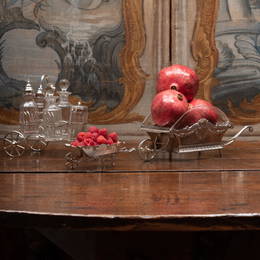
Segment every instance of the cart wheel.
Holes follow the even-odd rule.
[[[17,131],[12,131],[5,135],[4,139],[3,140],[3,146],[5,153],[11,157],[17,157],[21,156],[24,152],[25,151],[26,143],[24,135],[21,132]]]
[[[159,151],[159,150],[164,151],[162,150],[167,150],[167,148],[170,142],[170,138],[169,135],[163,135],[159,137],[157,135],[154,140],[154,145],[155,149]]]
[[[32,151],[39,152],[43,151],[46,147],[47,147],[48,143],[45,139],[43,135],[28,135],[26,139],[27,145],[29,146]]]
[[[65,165],[70,168],[73,169],[77,167],[78,167],[80,161],[83,155],[82,150],[78,148],[74,147],[76,148],[71,148],[73,149],[72,151],[67,153],[65,156],[66,161]]]
[[[102,171],[103,170],[107,168],[105,167],[114,167],[116,163],[116,153],[112,153],[114,154],[110,154],[103,156],[101,156],[97,159],[99,159],[99,163]]]
[[[144,140],[140,142],[138,146],[138,150],[140,158],[144,160],[145,161],[149,161],[153,159],[156,155],[156,151],[154,142],[150,139],[144,139]]]

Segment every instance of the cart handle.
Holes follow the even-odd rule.
[[[253,132],[253,130],[254,130],[252,126],[248,125],[246,126],[244,126],[239,132],[229,139],[227,141],[223,142],[224,147],[225,146],[230,144],[234,142],[235,140],[236,139],[246,130],[250,131],[248,132]]]

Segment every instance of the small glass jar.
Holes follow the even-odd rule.
[[[62,132],[66,124],[64,122],[63,124],[62,115],[62,111],[60,107],[58,107],[57,103],[57,99],[58,97],[54,95],[55,93],[55,88],[54,84],[50,83],[47,85],[45,98],[46,102],[46,106],[43,110],[43,125],[46,138],[49,141],[58,141],[63,139]]]
[[[88,107],[84,105],[83,106],[80,102],[76,105],[72,105],[70,108],[70,116],[69,121],[70,131],[70,140],[73,140],[79,132],[84,131],[88,122]]]
[[[69,101],[69,96],[72,94],[68,90],[70,84],[68,80],[67,79],[63,79],[59,81],[59,86],[61,90],[57,92],[59,96],[59,100],[58,105],[60,107],[62,111],[62,119],[65,121],[69,122],[70,110],[71,105]]]
[[[23,101],[20,107],[19,120],[21,131],[26,135],[34,135],[38,133],[39,129],[40,118],[39,117],[39,111],[37,105],[35,101],[35,94],[30,82],[31,81],[28,81],[25,87],[23,97]]]
[[[57,92],[59,96],[58,107],[61,109],[62,113],[62,119],[66,125],[63,129],[62,132],[63,138],[64,140],[68,140],[69,138],[69,125],[70,111],[71,105],[69,101],[69,96],[72,94],[68,90],[70,83],[67,79],[61,79],[59,82],[60,91]]]

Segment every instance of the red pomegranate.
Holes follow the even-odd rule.
[[[199,84],[199,80],[197,75],[195,71],[188,67],[183,65],[176,64],[162,69],[159,73],[157,79],[156,89],[157,91],[158,92],[172,88],[180,92],[186,97],[188,101],[191,101],[195,96],[198,90]]]
[[[216,124],[218,119],[218,114],[216,109],[212,104],[205,100],[201,99],[193,99],[189,104],[189,108],[187,113],[181,117],[174,127],[176,128],[174,129],[181,129],[187,126],[191,126],[203,118],[207,119],[210,123]]]
[[[209,102],[205,100],[201,99],[193,99],[190,103],[190,107],[195,107],[199,108],[200,112],[202,117],[207,119],[209,121],[214,124],[216,124],[218,119],[218,114],[216,108]]]
[[[160,92],[156,94],[157,95],[153,98],[151,108],[151,112],[152,118],[155,124],[159,126],[170,126],[174,124],[182,114],[186,112],[188,109],[189,105],[184,95],[179,92],[174,90],[169,89]]]
[[[189,101],[190,107],[201,106],[201,105],[208,106],[208,107],[213,106],[210,102],[207,101],[202,99],[194,98],[190,103]]]
[[[200,108],[200,106],[198,110],[198,108],[189,108],[189,109],[178,121],[174,126],[175,129],[182,129],[186,127],[187,126],[191,126],[197,122],[201,119],[203,118],[203,113],[201,113]]]

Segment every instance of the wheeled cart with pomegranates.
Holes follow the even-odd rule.
[[[235,141],[243,132],[247,131],[252,132],[254,127],[248,125],[243,127],[233,136],[227,139],[223,140],[223,138],[227,130],[233,127],[224,112],[215,107],[215,110],[218,115],[218,121],[214,124],[204,118],[201,119],[197,122],[189,126],[183,127],[183,122],[187,121],[192,110],[190,110],[177,120],[175,124],[170,127],[166,127],[156,126],[153,121],[151,115],[148,115],[143,122],[141,126],[141,130],[146,132],[149,137],[142,140],[138,146],[139,157],[145,161],[152,161],[158,154],[165,152],[169,154],[169,158],[171,161],[173,153],[184,153],[197,152],[200,156],[200,152],[214,150],[218,150],[221,156],[221,149]]]

